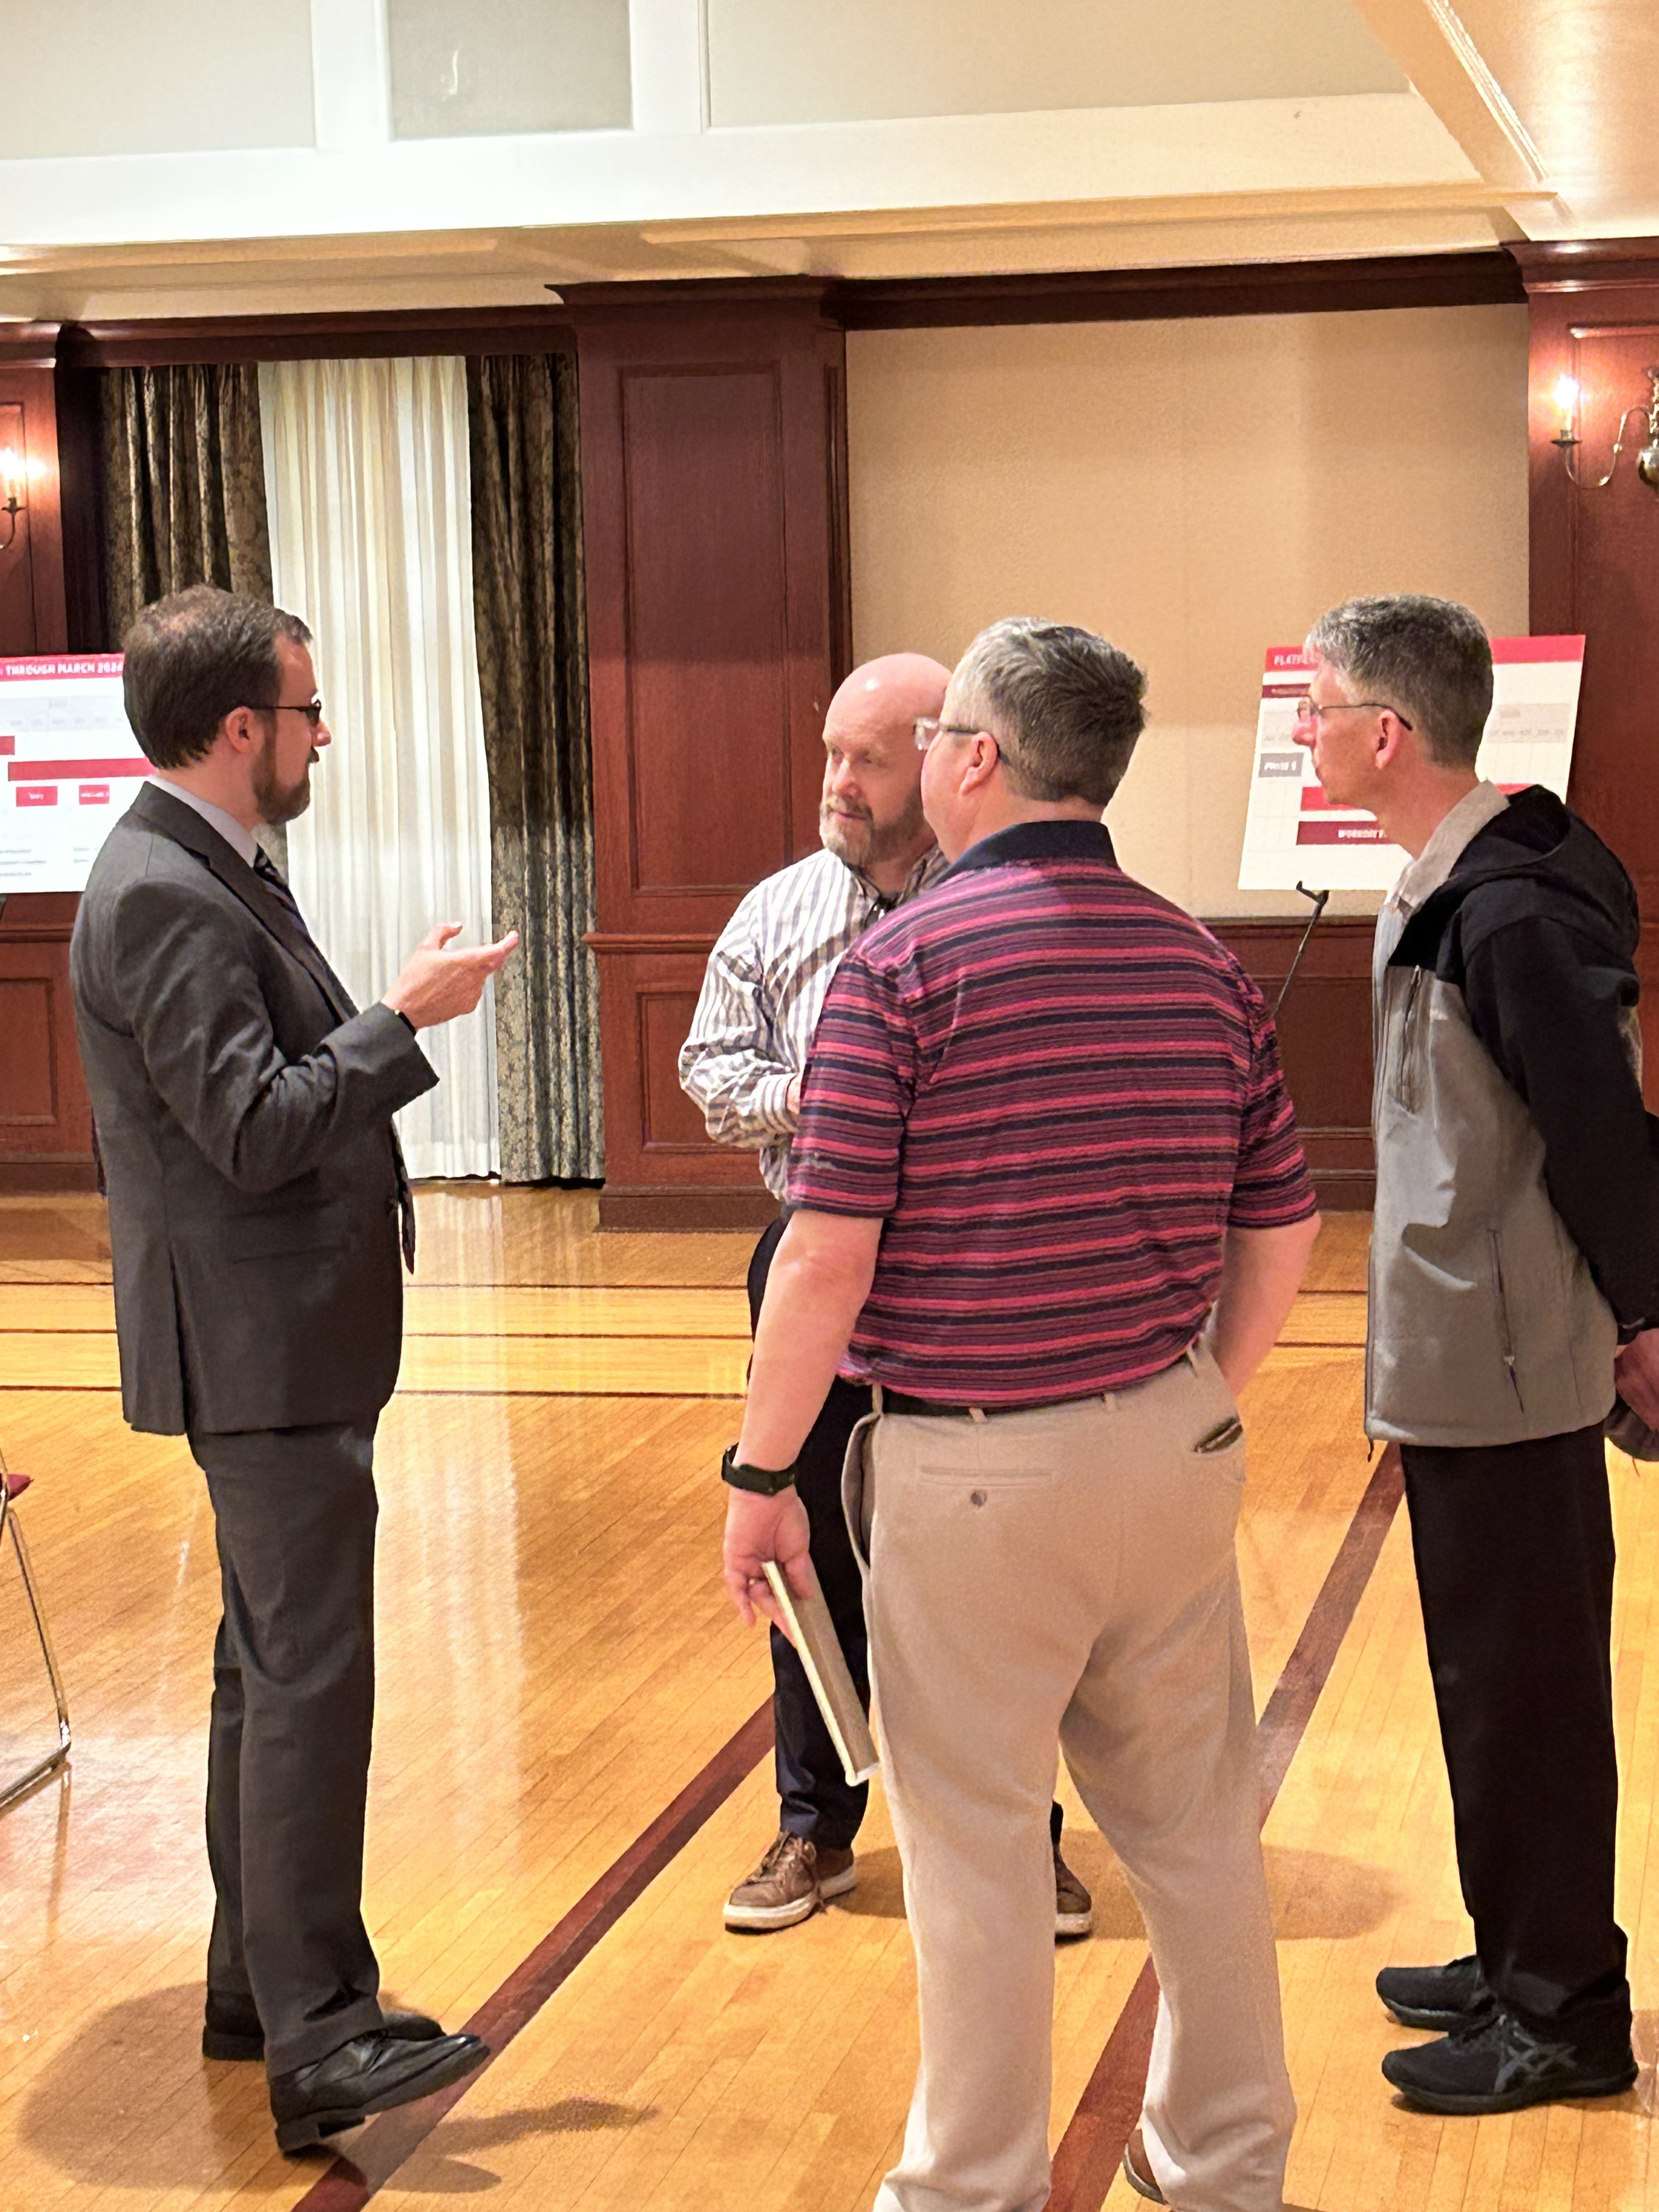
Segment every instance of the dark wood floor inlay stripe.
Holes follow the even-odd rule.
[[[489,2045],[493,2062],[773,1747],[774,1716],[769,1698],[465,2025]],[[1258,1725],[1264,1822],[1279,1792],[1370,1579],[1402,1497],[1402,1477],[1397,1449],[1390,1445],[1378,1461]],[[1139,2116],[1158,2003],[1158,1981],[1149,1960],[1140,1972],[1055,2154],[1049,2212],[1099,2212]],[[481,2076],[479,2070],[445,2092],[374,2119],[296,2204],[293,2212],[362,2212]]]
[[[464,2025],[489,2045],[492,2063],[581,1962],[774,1747],[773,1707],[769,1697]],[[350,2156],[339,2156],[294,2208],[295,2212],[359,2212],[406,2162],[447,2112],[481,2079],[482,2068],[444,2092],[372,2119],[351,2144]]]

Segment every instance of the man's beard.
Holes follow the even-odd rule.
[[[854,817],[833,810],[826,800],[820,806],[820,836],[823,847],[849,867],[866,870],[912,850],[926,830],[919,790],[902,816],[878,826],[867,811]]]
[[[311,803],[310,770],[319,757],[313,748],[300,776],[294,783],[284,787],[277,782],[274,765],[275,738],[268,739],[258,758],[253,773],[253,793],[262,821],[271,827],[287,823],[306,811]]]

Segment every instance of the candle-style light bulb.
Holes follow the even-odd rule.
[[[1558,379],[1553,389],[1553,402],[1559,414],[1558,440],[1564,441],[1572,441],[1576,436],[1575,425],[1580,395],[1578,382],[1570,375],[1564,374]]]

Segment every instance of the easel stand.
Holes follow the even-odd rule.
[[[1312,902],[1313,909],[1272,1011],[1275,1023],[1297,973],[1310,941],[1322,917],[1331,894],[1328,889],[1312,892],[1298,879],[1295,888],[1300,895]]]

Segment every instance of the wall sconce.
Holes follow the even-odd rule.
[[[0,538],[0,552],[7,550],[15,538],[17,514],[27,508],[27,468],[21,454],[9,447],[0,448],[0,515],[6,520],[6,535]]]
[[[1637,454],[1636,471],[1642,483],[1659,493],[1659,368],[1649,368],[1650,391],[1649,403],[1630,406],[1621,416],[1607,472],[1597,479],[1581,478],[1574,468],[1574,449],[1582,442],[1576,428],[1580,397],[1577,381],[1565,374],[1557,380],[1553,397],[1559,418],[1559,428],[1553,442],[1561,453],[1568,478],[1579,488],[1598,489],[1609,484],[1625,446],[1626,428],[1633,416],[1645,419],[1646,441]]]

